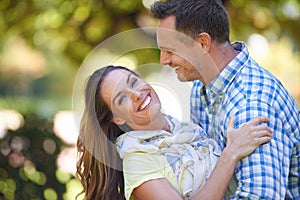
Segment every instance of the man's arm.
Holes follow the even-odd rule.
[[[246,117],[257,116],[265,116],[269,118],[268,126],[273,130],[273,139],[268,143],[261,146],[249,156],[241,160],[237,165],[235,175],[238,181],[238,188],[230,199],[284,199],[286,195],[290,160],[292,149],[292,145],[286,132],[284,129],[284,125],[279,116],[276,116],[275,110],[269,105],[260,102],[256,109],[250,109],[249,106],[245,106],[245,109],[239,110],[236,114],[236,122],[235,126],[238,127],[247,120]],[[253,101],[252,103],[252,108],[253,108]]]

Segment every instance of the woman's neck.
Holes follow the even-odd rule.
[[[165,116],[166,115],[160,115],[156,117],[151,123],[150,125],[149,123],[149,129],[152,130],[164,130],[170,132],[170,128],[167,120]]]
[[[168,122],[165,116],[164,116],[162,121],[163,125],[162,131],[163,130],[164,130],[171,133],[170,127]]]
[[[138,131],[139,130],[143,130],[147,131],[152,130],[164,130],[168,132],[171,132],[168,122],[165,116],[166,115],[160,115],[156,117],[154,117],[156,118],[152,120],[149,124],[141,126],[138,126],[132,127],[133,129]]]

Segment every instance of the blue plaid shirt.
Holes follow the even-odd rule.
[[[227,128],[227,123],[230,115],[234,115],[236,121],[234,127],[239,127],[244,123],[257,116],[265,116],[269,118],[268,126],[273,130],[273,139],[269,143],[261,145],[254,153],[243,159],[237,164],[235,172],[235,182],[239,184],[230,198],[235,199],[300,199],[300,182],[299,178],[300,174],[300,138],[299,134],[300,130],[300,112],[295,102],[291,96],[276,78],[250,58],[246,45],[243,43],[237,42],[232,45],[239,53],[213,81],[208,85],[204,85],[199,81],[194,81],[191,94],[191,121],[202,126],[209,136],[217,140],[221,147],[224,148],[226,141],[226,137],[225,132]]]

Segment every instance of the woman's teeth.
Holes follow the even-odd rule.
[[[143,110],[149,105],[151,101],[151,97],[149,96],[147,96],[145,100],[141,105],[138,110],[138,111],[142,111]]]

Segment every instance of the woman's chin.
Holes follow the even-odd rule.
[[[152,108],[149,108],[149,114],[150,118],[154,119],[152,118],[156,117],[155,118],[160,116],[164,114],[161,112],[161,105],[159,104],[155,104],[150,107]]]

